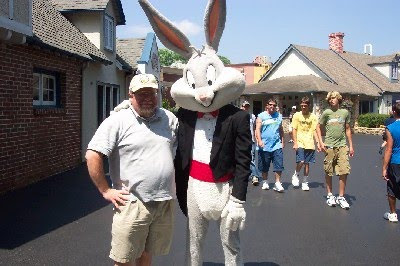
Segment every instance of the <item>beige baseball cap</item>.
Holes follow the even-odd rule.
[[[129,86],[129,90],[132,92],[135,92],[143,88],[151,88],[158,89],[158,82],[155,76],[151,74],[139,74],[135,76],[134,76],[131,81]]]

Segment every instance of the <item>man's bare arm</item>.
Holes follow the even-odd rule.
[[[110,188],[106,179],[103,166],[103,161],[102,154],[98,152],[92,150],[88,150],[85,157],[87,161],[88,170],[91,179],[99,191],[105,199],[113,203],[116,208],[119,208],[119,205],[125,205],[125,201],[128,200],[128,197],[123,195],[127,195],[130,193],[125,190],[118,190]]]
[[[347,139],[349,143],[349,154],[351,157],[354,156],[354,150],[352,141],[352,137],[350,125],[347,122],[346,124],[346,133]]]

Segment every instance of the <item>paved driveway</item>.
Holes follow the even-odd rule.
[[[391,224],[381,217],[388,208],[385,193],[385,184],[380,178],[381,157],[376,153],[381,140],[378,136],[354,136],[356,156],[351,160],[352,172],[348,180],[347,197],[351,206],[349,211],[326,206],[324,198],[325,192],[322,165],[323,155],[318,153],[316,164],[311,166],[310,183],[311,190],[307,192],[291,187],[290,178],[293,172],[295,156],[289,143],[285,149],[285,171],[283,175],[283,184],[286,190],[282,194],[249,185],[247,205],[247,226],[241,235],[245,265],[381,265],[398,265],[398,248],[400,244],[400,224]],[[0,265],[112,265],[107,256],[109,250],[112,207],[104,201],[89,181],[86,170],[84,166],[21,190],[0,196]],[[183,265],[185,249],[185,217],[177,210],[175,231],[172,249],[169,255],[155,258],[153,265]],[[204,248],[205,265],[223,265],[223,255],[216,224],[211,223]],[[334,177],[334,192],[338,191],[338,180]]]

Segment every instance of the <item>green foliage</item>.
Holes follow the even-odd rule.
[[[164,99],[162,99],[162,108],[166,109],[170,111],[175,114],[177,113],[178,109],[179,108],[171,106],[168,100]]]
[[[232,63],[231,62],[228,58],[224,56],[218,55],[218,56],[220,59],[224,64],[224,65],[228,65]]]
[[[359,116],[358,120],[358,124],[360,127],[377,128],[381,126],[379,125],[384,125],[384,121],[390,116],[385,114],[367,113],[367,114],[363,114]]]
[[[177,53],[166,48],[160,48],[159,51],[159,59],[161,66],[169,66],[173,63],[179,61],[185,64],[189,61],[182,56]],[[227,64],[231,64],[231,62],[227,57],[219,55],[219,57],[224,64],[227,65]]]
[[[165,48],[161,48],[160,50],[159,48],[159,57],[161,66],[169,66],[173,63],[179,61],[183,63],[187,63],[188,60],[187,60],[182,56],[175,52]]]

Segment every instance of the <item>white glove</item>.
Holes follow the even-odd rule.
[[[229,200],[228,202],[224,208],[221,215],[222,218],[226,217],[226,228],[232,231],[236,231],[239,227],[240,231],[244,229],[245,223],[246,213],[243,205],[246,201],[241,201],[231,195]]]
[[[125,100],[122,102],[111,111],[110,114],[114,114],[112,113],[117,112],[123,109],[125,109],[129,108],[130,104],[130,101],[129,100]]]

